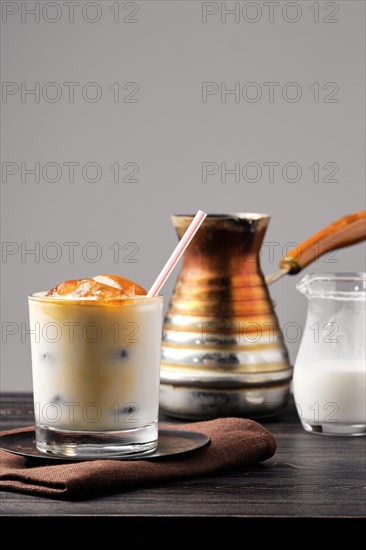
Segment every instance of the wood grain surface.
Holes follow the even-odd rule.
[[[166,518],[203,517],[230,518],[360,518],[366,516],[366,438],[342,438],[311,435],[303,431],[297,416],[294,404],[292,401],[279,418],[262,422],[277,439],[278,449],[274,457],[267,462],[219,476],[197,479],[187,482],[177,482],[146,489],[141,489],[82,502],[67,502],[0,491],[0,515],[5,516],[115,516],[129,518],[155,517]],[[27,394],[2,394],[0,411],[1,430],[33,424],[32,396]],[[172,421],[165,417],[161,421]]]

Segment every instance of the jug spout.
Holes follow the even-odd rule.
[[[303,294],[308,298],[310,298],[311,294],[311,279],[312,277],[316,277],[316,275],[312,274],[310,275],[308,274],[304,276],[300,282],[296,284],[296,289]]]

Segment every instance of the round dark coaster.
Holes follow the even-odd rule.
[[[201,433],[180,430],[168,429],[159,429],[158,442],[158,447],[152,454],[120,456],[113,454],[107,456],[91,458],[79,457],[64,457],[54,454],[41,452],[36,448],[35,441],[35,431],[29,431],[3,435],[0,438],[0,449],[15,454],[21,455],[26,457],[46,460],[69,461],[103,460],[107,459],[126,460],[147,460],[177,455],[185,453],[189,453],[206,445],[209,443],[209,438],[205,435]]]

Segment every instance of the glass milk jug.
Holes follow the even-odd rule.
[[[311,274],[304,277],[296,288],[309,299],[306,323],[299,351],[295,364],[293,386],[296,406],[304,429],[309,432],[330,435],[365,435],[366,415],[365,315],[366,273],[332,273],[327,274]]]

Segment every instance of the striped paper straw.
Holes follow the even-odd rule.
[[[148,292],[147,297],[153,297],[157,295],[168,278],[188,246],[207,215],[203,210],[199,210],[168,260],[157,278]]]

